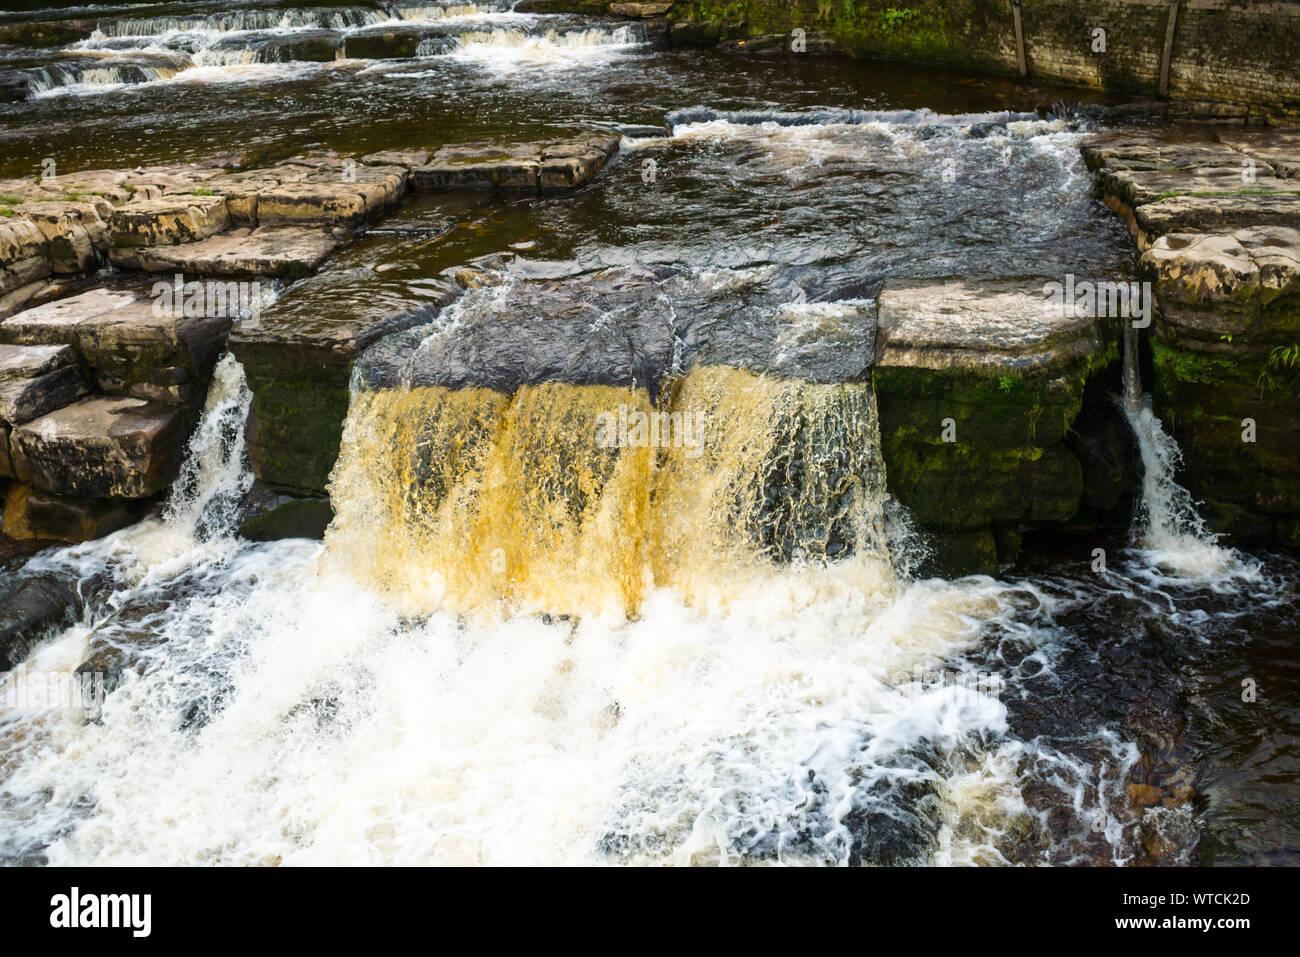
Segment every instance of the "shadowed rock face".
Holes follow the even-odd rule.
[[[7,671],[23,660],[34,646],[49,632],[70,622],[81,611],[81,604],[74,583],[52,577],[48,578],[29,578],[4,591],[0,615],[0,672]]]
[[[1191,128],[1103,137],[1084,147],[1085,158],[1097,174],[1097,189],[1109,206],[1126,219],[1142,253],[1139,268],[1154,288],[1157,311],[1151,334],[1154,407],[1181,448],[1196,450],[1183,463],[1180,479],[1203,505],[1211,528],[1240,543],[1300,543],[1300,468],[1293,453],[1300,374],[1288,357],[1295,345],[1300,295],[1300,189],[1300,137],[1292,131],[1220,132]]]
[[[1076,516],[1086,487],[1082,463],[1063,441],[1081,408],[1087,379],[1116,356],[1113,343],[1106,347],[1096,318],[1068,316],[1048,308],[1041,279],[977,281],[939,280],[888,280],[880,294],[879,355],[874,375],[880,413],[882,444],[891,490],[936,541],[935,569],[944,573],[976,570],[995,573],[999,561],[1014,556],[1020,528],[1035,522],[1065,522]]]

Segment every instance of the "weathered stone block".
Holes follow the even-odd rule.
[[[95,269],[102,262],[108,239],[107,227],[94,204],[79,202],[24,203],[21,207],[22,214],[35,223],[47,240],[53,273],[74,274]]]
[[[116,262],[132,266],[130,250],[151,246],[195,242],[228,228],[230,221],[225,198],[219,195],[194,195],[180,194],[127,204],[114,209],[109,220],[110,257]]]
[[[427,165],[412,170],[414,185],[419,189],[438,191],[473,191],[499,189],[507,190],[536,191],[539,185],[540,165],[536,156],[512,156],[504,153],[472,155],[457,155],[440,149]]]
[[[85,320],[134,303],[138,298],[131,293],[99,288],[73,296],[53,301],[14,315],[0,323],[0,342],[32,345],[75,344],[77,327]]]
[[[50,257],[48,241],[37,225],[27,218],[0,219],[0,295],[51,275],[53,267]]]
[[[671,7],[670,3],[662,2],[648,3],[626,2],[609,3],[608,12],[612,15],[639,19],[644,18],[664,16]]]
[[[249,459],[254,475],[277,490],[310,496],[323,495],[336,458],[350,399],[350,384],[354,360],[366,347],[389,334],[430,320],[452,296],[448,287],[439,298],[416,298],[387,286],[372,271],[335,268],[296,283],[283,298],[265,310],[256,324],[241,323],[231,334],[229,347],[244,367],[252,397],[246,434]],[[429,297],[430,289],[424,286],[420,296]]]
[[[184,413],[175,407],[133,398],[92,396],[14,428],[10,440],[15,470],[20,481],[40,490],[83,498],[145,498],[164,490],[174,480],[182,459],[186,435]]]
[[[13,467],[9,444],[10,427],[0,422],[0,479],[12,479],[16,478]]]
[[[131,304],[85,320],[77,326],[77,347],[92,369],[100,388],[107,393],[173,402],[187,402],[200,399],[216,360],[222,351],[233,322],[230,315],[188,316],[155,310],[152,300],[140,300]]]
[[[297,227],[274,228],[263,227],[254,230],[238,229],[192,243],[152,247],[140,250],[136,256],[136,266],[149,272],[213,276],[265,276],[300,278],[314,272],[339,245],[341,241],[326,230]]]
[[[1097,319],[1057,314],[1044,298],[1042,279],[976,282],[952,280],[887,281],[879,296],[879,329],[874,373],[883,450],[890,491],[910,510],[919,524],[936,533],[943,571],[988,571],[997,558],[992,526],[1066,522],[1077,513],[1085,490],[1080,462],[1063,444],[1066,430],[1081,410],[1087,377],[1116,356],[1113,342],[1104,346]]]
[[[240,535],[252,541],[265,541],[293,538],[322,539],[334,515],[330,500],[324,496],[298,497],[279,493],[260,482],[256,482],[246,499],[240,523]]]
[[[0,344],[0,419],[11,425],[25,422],[68,404],[86,394],[87,389],[72,348],[66,345],[32,346]]]
[[[77,542],[96,539],[127,526],[140,518],[140,504],[129,500],[91,499],[56,495],[33,489],[24,502],[25,513],[24,522],[35,538]]]

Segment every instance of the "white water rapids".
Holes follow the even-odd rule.
[[[961,686],[962,653],[991,621],[1009,621],[1026,594],[988,578],[904,583],[879,559],[789,568],[754,590],[732,594],[725,613],[695,611],[668,589],[652,591],[633,620],[613,614],[558,621],[526,616],[474,621],[445,611],[407,620],[310,542],[250,544],[220,533],[223,506],[247,479],[234,456],[245,395],[239,365],[226,358],[220,368],[183,482],[165,515],[93,543],[65,549],[32,563],[89,577],[111,568],[113,596],[30,658],[27,670],[64,673],[76,667],[95,635],[134,649],[141,663],[108,698],[98,723],[67,709],[15,709],[0,717],[0,781],[6,858],[44,854],[50,863],[721,863],[748,860],[844,863],[853,855],[853,815],[871,815],[877,829],[896,816],[901,859],[996,862],[999,842],[1032,815],[1019,796],[1017,768],[1027,744],[1003,737],[1006,711],[995,695]],[[945,661],[947,678],[922,677]],[[929,795],[911,809],[902,795]]]
[[[412,31],[427,37],[418,44],[416,57],[442,56],[496,73],[525,69],[561,70],[602,64],[644,44],[643,30],[635,25],[589,25],[561,17],[516,14],[504,3],[448,3],[435,5],[364,9],[247,10],[206,16],[137,18],[103,22],[89,39],[72,44],[59,62],[28,70],[28,84],[35,95],[94,94],[136,85],[165,82],[255,82],[286,78],[339,63],[351,63],[347,39],[385,30]],[[335,56],[320,63],[318,51],[301,60],[297,43],[315,40],[336,44]]]

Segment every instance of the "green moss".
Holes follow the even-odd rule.
[[[1157,377],[1167,377],[1182,382],[1214,385],[1227,379],[1236,377],[1237,361],[1231,358],[1209,355],[1171,347],[1156,340],[1153,344],[1153,356]]]
[[[0,205],[16,205],[24,201],[20,197],[8,194],[0,193]]]

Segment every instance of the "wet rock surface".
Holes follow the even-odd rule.
[[[134,266],[149,272],[228,277],[259,276],[301,278],[314,272],[342,243],[339,237],[326,230],[297,227],[279,228],[264,226],[255,229],[239,228],[192,243],[172,246],[155,246],[134,254]]]
[[[70,623],[80,613],[82,604],[74,584],[65,579],[50,576],[29,578],[0,587],[4,599],[0,604],[0,672],[7,671],[24,659],[35,645],[57,629]]]
[[[242,505],[239,535],[254,542],[292,538],[322,539],[335,513],[327,496],[294,496],[278,492],[259,482],[254,484]]]
[[[495,144],[469,144],[444,147],[433,153],[426,164],[413,168],[412,177],[415,188],[428,191],[499,190],[515,192],[544,192],[577,188],[591,182],[619,150],[619,137],[615,134],[595,133],[568,140],[549,143],[532,143],[502,146]]]

